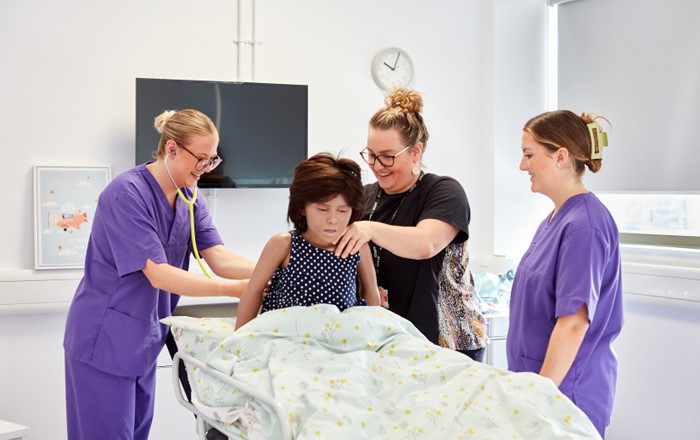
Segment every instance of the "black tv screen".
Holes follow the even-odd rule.
[[[160,134],[154,129],[154,118],[165,110],[176,110],[188,108],[198,109],[210,117],[218,129],[220,138],[217,154],[224,160],[215,170],[202,176],[198,183],[200,188],[287,188],[292,180],[295,166],[308,156],[308,86],[303,85],[136,78],[136,165],[154,160],[153,153],[157,150]]]

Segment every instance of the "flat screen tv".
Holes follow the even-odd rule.
[[[154,160],[153,153],[157,150],[160,134],[154,129],[154,118],[164,111],[191,108],[198,109],[210,117],[218,129],[220,140],[217,153],[224,160],[217,168],[203,176],[198,183],[199,188],[287,188],[292,180],[295,166],[308,156],[308,86],[281,84],[136,78],[136,165]]]

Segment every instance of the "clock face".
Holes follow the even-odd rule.
[[[377,53],[373,59],[371,67],[372,76],[376,84],[384,90],[388,91],[397,88],[407,86],[411,80],[413,75],[413,64],[408,54],[400,48],[388,48]]]

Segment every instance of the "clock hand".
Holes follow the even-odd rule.
[[[395,70],[398,60],[400,56],[400,52],[396,54],[398,55],[397,56],[394,63],[392,70]]]
[[[393,67],[389,65],[385,62],[383,64],[393,71],[395,70],[395,67]]]

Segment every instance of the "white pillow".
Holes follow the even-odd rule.
[[[236,318],[198,318],[186,316],[172,316],[167,318],[161,319],[162,323],[170,326],[179,351],[187,354],[199,360],[204,361],[209,353],[224,339],[234,333],[236,321]]]

